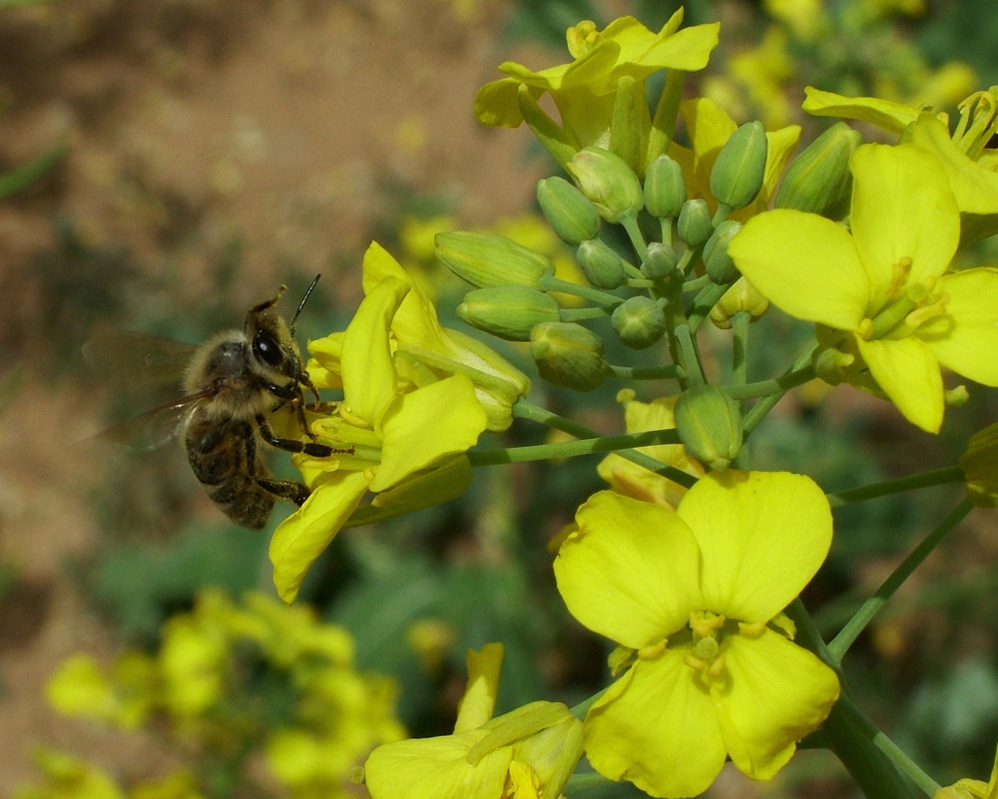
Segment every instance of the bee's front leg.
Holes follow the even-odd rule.
[[[339,449],[315,442],[303,442],[299,440],[282,438],[275,435],[270,426],[262,415],[257,415],[256,420],[261,437],[267,443],[276,448],[295,453],[303,453],[315,457],[328,457],[334,454],[354,454],[354,448]]]

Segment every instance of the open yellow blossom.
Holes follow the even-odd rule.
[[[792,756],[798,740],[822,723],[840,693],[835,671],[792,641],[792,624],[781,613],[812,577],[828,553],[832,535],[831,510],[820,488],[807,477],[792,474],[727,471],[708,474],[686,493],[675,512],[608,491],[596,493],[577,511],[576,529],[561,546],[554,568],[558,587],[571,613],[587,627],[616,641],[621,648],[612,660],[627,669],[593,704],[584,722],[585,753],[596,770],[610,778],[628,780],[655,797],[686,797],[701,794],[717,776],[728,756],[744,774],[756,779],[770,779]]]

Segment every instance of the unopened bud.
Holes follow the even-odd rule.
[[[554,273],[554,267],[550,259],[503,236],[465,231],[454,231],[436,235],[436,257],[457,275],[472,284],[479,287],[492,286],[517,285],[536,287],[541,278]]]
[[[661,242],[653,242],[648,245],[644,259],[641,265],[641,272],[647,278],[655,280],[667,277],[675,270],[678,264],[679,257],[673,248]]]
[[[629,298],[615,308],[611,318],[613,328],[625,345],[634,349],[642,349],[659,341],[665,333],[667,324],[661,302],[641,295]]]
[[[637,176],[623,159],[611,152],[597,147],[587,147],[576,154],[565,167],[578,185],[584,195],[591,200],[602,217],[613,224],[623,217],[634,214],[643,207],[643,191]]]
[[[683,444],[692,455],[715,470],[726,469],[739,453],[743,436],[740,410],[737,402],[716,385],[704,385],[694,386],[681,394],[675,408],[675,419],[676,429]]]
[[[610,367],[604,355],[604,347],[602,339],[587,328],[575,323],[551,322],[535,326],[531,334],[531,353],[542,378],[553,384],[581,391],[591,391],[601,386]]]
[[[711,281],[719,285],[726,285],[734,282],[740,274],[728,252],[728,247],[731,240],[742,228],[741,223],[733,220],[725,220],[719,224],[704,248],[703,259],[707,274]]]
[[[555,232],[562,240],[573,246],[596,237],[600,226],[600,217],[594,205],[577,187],[560,177],[551,177],[540,180],[537,185],[537,197],[541,210]]]
[[[763,124],[757,120],[740,126],[723,146],[713,166],[710,177],[711,192],[717,200],[732,209],[738,209],[746,206],[756,197],[763,185],[768,149],[768,142]]]
[[[650,163],[646,170],[644,184],[645,207],[651,215],[659,219],[669,219],[677,217],[683,204],[686,200],[686,187],[680,164],[663,153]]]
[[[525,341],[530,340],[530,332],[534,325],[551,321],[560,321],[560,307],[555,299],[543,292],[525,286],[499,286],[478,289],[468,292],[456,310],[460,318],[474,327],[506,340]]]
[[[703,199],[697,198],[686,201],[681,208],[677,222],[677,232],[680,239],[691,247],[695,247],[707,241],[713,231],[712,221],[708,203]]]
[[[709,316],[714,325],[720,329],[731,329],[730,319],[737,314],[743,312],[749,313],[753,321],[763,315],[768,309],[770,304],[744,277],[740,277],[725,293],[711,310]]]
[[[614,289],[623,284],[626,278],[623,259],[616,251],[600,239],[592,239],[579,245],[576,255],[576,259],[586,278],[593,286],[603,289]]]
[[[851,191],[852,177],[849,167],[849,157],[862,140],[861,134],[839,121],[823,133],[795,158],[788,170],[774,199],[774,207],[791,209],[819,214],[837,220],[846,212]]]

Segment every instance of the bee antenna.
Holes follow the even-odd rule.
[[[305,305],[309,297],[313,291],[321,276],[321,274],[317,274],[307,289],[298,306],[290,324],[290,329],[293,335],[295,329],[297,320]]]

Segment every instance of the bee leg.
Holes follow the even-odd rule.
[[[261,414],[256,419],[260,434],[264,441],[276,448],[295,453],[303,453],[315,457],[328,457],[334,454],[350,454],[354,453],[354,448],[337,449],[324,444],[313,442],[303,442],[299,440],[281,438],[275,435],[272,429]]]
[[[301,506],[309,496],[311,492],[305,485],[294,481],[277,479],[257,476],[255,480],[257,484],[266,491],[278,497],[294,502],[297,506]]]

